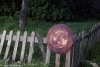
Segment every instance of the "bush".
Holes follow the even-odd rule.
[[[89,18],[92,14],[91,12],[92,8],[90,0],[33,0],[35,1],[31,0],[28,0],[28,17],[33,19],[34,20],[39,20],[54,21],[70,21],[84,19]],[[2,3],[0,9],[0,14],[3,15],[10,15],[15,17],[16,13],[18,13],[21,9],[21,1],[17,0],[10,2],[8,0],[8,2],[5,0],[5,1],[3,0],[2,1],[1,3]]]

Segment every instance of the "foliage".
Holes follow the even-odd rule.
[[[62,21],[60,20],[66,21],[70,21],[83,19],[86,18],[84,19],[89,18],[90,18],[91,12],[92,7],[90,1],[88,0],[83,0],[79,1],[81,0],[76,1],[72,0],[43,0],[33,1],[29,0],[29,4],[31,1],[31,5],[29,5],[28,15],[32,17],[31,18],[39,20],[42,20],[51,21],[49,20],[54,21]]]
[[[90,63],[89,61],[83,60],[82,60],[80,64],[80,67],[93,67]]]
[[[91,48],[89,52],[89,57],[88,55],[87,59],[96,63],[97,63],[98,66],[99,64],[99,67],[100,67],[100,52],[99,53],[100,49],[100,44],[99,46],[100,42],[100,38],[99,37],[96,43],[94,43],[94,44],[92,48]],[[90,58],[90,56],[91,56],[91,57]]]
[[[6,15],[13,16],[16,13],[16,11],[20,10],[21,7],[20,5],[21,3],[19,4],[20,0],[14,0],[14,1],[13,0],[9,1],[9,0],[3,0],[0,3],[1,6],[0,6],[0,14],[1,16],[6,16]],[[20,7],[20,8],[19,7]]]
[[[78,20],[90,18],[92,14],[91,12],[92,8],[92,4],[91,4],[90,0],[28,0],[28,17],[31,18],[35,20],[39,20],[52,21],[69,21]],[[14,0],[14,1],[12,0],[11,2],[7,0],[2,0],[0,6],[1,4],[0,9],[0,15],[5,15],[9,16],[7,15],[14,16],[16,19],[16,15],[18,19],[18,15],[21,9],[21,1],[23,0]]]

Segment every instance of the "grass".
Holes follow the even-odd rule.
[[[32,19],[28,18],[26,26],[23,28],[19,28],[18,19],[14,19],[14,18],[10,16],[11,17],[9,17],[4,16],[0,17],[0,34],[2,34],[3,30],[6,30],[8,35],[11,29],[12,30],[13,30],[15,36],[16,34],[16,33],[19,29],[21,33],[22,36],[25,30],[26,31],[28,32],[28,36],[30,36],[32,31],[36,32],[34,33],[39,33],[42,37],[46,37],[48,32],[51,27],[57,24],[65,24],[69,26],[72,30],[75,33],[73,34],[77,34],[77,36],[79,32],[85,31],[86,34],[89,30],[90,28],[91,30],[92,26],[98,22],[100,21],[98,20],[91,20],[91,19],[86,21],[74,22],[62,22],[64,21],[58,22],[52,22],[38,21],[30,20]],[[55,59],[54,55],[55,56],[54,52],[53,54],[52,52],[50,64],[51,65],[45,64],[45,62],[41,56],[42,56],[38,44],[35,44],[34,52],[35,52],[33,56],[32,64],[30,65],[26,64],[28,56],[29,46],[26,47],[25,54],[24,62],[22,63],[21,67],[45,67],[49,66],[50,67],[54,67]],[[91,54],[89,56],[88,60],[92,61],[97,62],[97,63],[100,67],[100,48],[99,50],[100,45],[96,45],[98,46],[94,46],[91,50]],[[12,56],[13,46],[14,48],[14,42],[12,42],[12,44],[8,58],[10,59],[2,60],[2,59],[4,55],[7,42],[5,42],[5,46],[3,47],[3,51],[0,57],[1,58],[0,63],[1,64],[8,64],[8,63]],[[81,62],[81,67],[90,67],[92,66],[88,64],[90,63],[87,63],[84,61]],[[22,45],[19,45],[17,57],[15,58],[17,58],[16,61],[18,62],[20,56],[21,46]],[[61,67],[64,67],[65,56],[63,55],[60,56],[64,58],[61,58],[62,63],[61,61]],[[22,42],[21,42],[18,44],[22,44]],[[29,45],[29,43],[26,44]],[[96,44],[98,44],[97,42]],[[18,64],[20,64],[19,62]]]

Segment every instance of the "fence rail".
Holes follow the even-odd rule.
[[[27,44],[25,43],[29,42],[30,44],[28,57],[27,62],[28,63],[30,64],[32,61],[32,57],[34,53],[34,43],[39,43],[39,46],[41,50],[43,58],[44,59],[46,63],[50,64],[50,58],[51,52],[48,47],[48,45],[46,50],[47,51],[45,51],[43,43],[47,43],[46,38],[42,38],[39,34],[34,32],[34,30],[31,34],[31,36],[29,36],[27,35],[27,31],[24,32],[23,36],[20,35],[20,31],[17,31],[16,35],[14,35],[12,29],[7,36],[6,31],[5,29],[1,35],[0,33],[0,40],[1,38],[0,47],[0,53],[1,55],[4,44],[5,39],[6,40],[8,41],[7,44],[6,50],[3,58],[6,59],[7,59],[11,44],[12,41],[15,41],[14,48],[12,56],[12,61],[15,61],[18,47],[20,41],[22,42],[21,53],[20,58],[20,62],[23,62],[24,57],[25,53],[25,48]],[[87,34],[83,33],[85,32],[83,31],[77,35],[75,33],[74,38],[74,43],[72,47],[66,54],[65,63],[65,67],[79,67],[80,61],[82,59],[83,53],[83,49],[85,40],[88,40],[86,41],[87,43],[87,50],[86,50],[87,52],[85,57],[89,56],[88,55],[88,52],[91,48],[93,44],[100,36],[100,23],[98,23],[92,27]],[[55,63],[55,67],[60,67],[60,54],[56,54]]]

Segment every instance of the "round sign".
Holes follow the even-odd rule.
[[[73,42],[74,38],[74,35],[72,31],[67,25],[62,24],[58,24],[54,26],[48,31],[47,38],[47,44],[50,50],[55,53],[60,54],[65,53],[71,48],[74,41]]]

